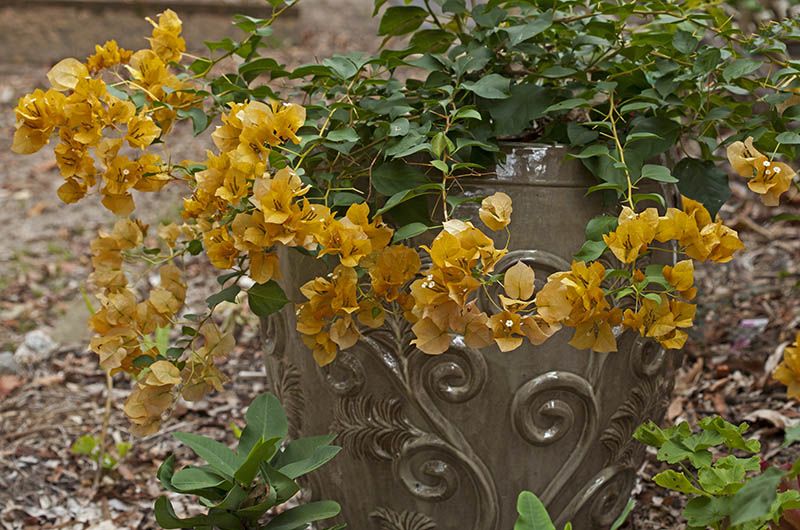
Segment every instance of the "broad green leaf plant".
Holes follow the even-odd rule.
[[[179,494],[196,497],[206,510],[205,514],[182,518],[177,516],[169,499],[165,496],[159,497],[155,503],[155,518],[161,527],[167,529],[186,528],[232,530],[302,530],[312,523],[335,517],[340,511],[339,505],[332,501],[317,501],[292,507],[279,514],[267,515],[270,510],[294,497],[300,489],[297,480],[328,462],[340,451],[339,447],[330,445],[335,435],[326,435],[287,441],[288,422],[283,410],[275,395],[267,393],[255,398],[246,411],[246,426],[241,433],[237,447],[233,449],[211,438],[189,433],[174,433],[175,438],[188,447],[207,464],[199,466],[189,465],[176,470],[175,455],[169,456],[158,469],[158,478],[165,489]]]
[[[745,439],[748,424],[734,425],[717,416],[701,419],[697,429],[692,429],[686,422],[663,430],[651,422],[639,427],[634,436],[639,441],[658,450],[657,457],[659,461],[671,464],[672,468],[654,475],[653,481],[658,485],[685,495],[689,498],[683,514],[690,529],[763,530],[775,527],[788,516],[796,517],[792,511],[800,508],[800,491],[795,487],[786,487],[787,483],[796,481],[800,468],[797,463],[789,470],[767,465],[759,455],[760,443],[754,439]]]
[[[389,313],[411,321],[415,347],[428,354],[443,353],[457,334],[470,346],[514,350],[526,341],[540,345],[561,328],[571,328],[574,348],[599,352],[617,351],[615,328],[621,326],[670,348],[682,348],[695,317],[694,261],[728,262],[744,245],[717,214],[729,196],[728,173],[736,174],[770,206],[797,185],[794,169],[782,161],[797,157],[800,135],[795,131],[800,99],[800,65],[786,50],[800,36],[796,20],[767,23],[753,33],[739,29],[716,1],[504,0],[433,0],[417,5],[388,6],[375,0],[382,45],[375,53],[335,54],[316,63],[289,68],[270,57],[266,37],[290,5],[274,1],[270,18],[234,17],[242,38],[207,42],[208,56],[187,55],[180,18],[169,9],[158,16],[146,48],[132,52],[109,40],[85,60],[64,59],[48,75],[51,87],[22,97],[17,107],[13,150],[27,155],[55,140],[55,158],[64,180],[57,194],[69,204],[94,194],[121,220],[92,244],[93,284],[101,306],[89,322],[96,335],[90,344],[106,372],[130,374],[137,383],[124,408],[137,434],[153,433],[179,396],[194,401],[226,382],[217,362],[233,348],[232,335],[216,326],[213,314],[220,303],[247,298],[251,311],[262,317],[280,310],[289,302],[279,284],[278,248],[287,247],[319,259],[331,271],[301,287],[305,301],[297,306],[297,330],[320,366],[334,361],[338,351],[355,345],[364,329],[381,326]],[[534,270],[520,262],[498,276],[493,267],[507,253],[513,204],[504,192],[482,198],[478,226],[459,207],[477,199],[461,194],[460,178],[490,178],[508,140],[567,145],[597,181],[586,192],[614,213],[591,220],[570,269],[555,273],[534,293]],[[208,298],[208,312],[188,315],[182,311],[187,289],[181,270],[183,257],[203,253],[220,270],[220,291]],[[133,217],[136,194],[156,192],[169,185],[185,190],[181,222],[154,228]],[[166,155],[175,122],[188,121],[197,135],[213,125],[213,147],[201,161],[176,161]],[[132,261],[157,269],[160,281],[143,296],[126,271]],[[476,304],[477,294],[500,282],[504,290],[492,315]],[[792,393],[800,392],[800,363],[788,358],[780,373]],[[644,265],[650,254],[665,250],[686,256],[675,265]],[[163,328],[171,331],[168,344],[150,338]],[[432,242],[418,250],[415,237]],[[423,269],[420,250],[432,263]]]

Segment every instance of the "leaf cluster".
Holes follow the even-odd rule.
[[[794,478],[798,473],[794,470],[787,472],[777,468],[763,465],[758,453],[761,448],[757,440],[743,438],[749,426],[745,423],[736,426],[718,417],[707,417],[699,422],[698,429],[694,430],[685,422],[667,429],[661,429],[651,421],[637,428],[634,438],[647,445],[658,449],[657,459],[675,467],[655,475],[652,480],[660,486],[687,495],[689,499],[683,514],[690,528],[704,528],[746,530],[765,529],[778,522],[785,511],[800,508],[800,491],[793,489],[779,491],[783,478]]]
[[[234,450],[210,438],[191,433],[174,433],[175,438],[194,451],[206,464],[199,466],[189,465],[176,470],[175,455],[170,455],[158,469],[158,478],[165,489],[183,495],[194,495],[206,509],[206,514],[180,519],[176,514],[169,499],[164,495],[155,502],[155,514],[158,524],[165,529],[185,528],[235,530],[303,530],[311,523],[336,516],[340,511],[339,505],[332,501],[317,501],[293,507],[263,523],[264,516],[268,511],[292,498],[300,489],[296,480],[329,462],[341,449],[331,444],[334,434],[304,438],[287,442],[288,423],[285,413],[275,395],[265,393],[254,399],[246,413],[246,426],[241,432],[237,446]]]

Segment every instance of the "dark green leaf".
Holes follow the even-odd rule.
[[[237,451],[241,457],[249,453],[259,440],[268,440],[276,438],[283,439],[288,435],[288,421],[285,413],[277,397],[269,393],[265,393],[258,396],[252,401],[247,410],[245,416],[247,424],[241,435]]]
[[[750,74],[758,69],[761,66],[762,62],[754,59],[742,58],[733,61],[724,68],[722,73],[725,80],[730,82],[731,81]]]
[[[217,472],[231,481],[241,461],[231,449],[224,445],[216,441],[206,437],[186,432],[177,432],[172,435],[178,440],[192,449],[197,455],[203,459]]]
[[[466,81],[461,84],[462,88],[474,93],[480,97],[487,99],[504,99],[510,97],[510,79],[497,74],[492,73],[485,76],[475,82]]]
[[[236,284],[230,286],[211,296],[206,299],[207,304],[210,309],[214,309],[218,305],[223,302],[227,302],[234,303],[237,296],[242,289]]]
[[[713,162],[690,158],[685,158],[678,163],[673,170],[673,175],[678,178],[678,187],[681,193],[687,197],[702,203],[707,209],[713,218],[731,195],[727,174],[716,166]]]
[[[587,240],[598,241],[602,241],[604,235],[615,230],[618,225],[618,218],[614,216],[602,215],[591,219],[587,225],[585,232]]]
[[[336,435],[324,435],[320,436],[303,438],[290,442],[283,451],[278,454],[272,463],[279,471],[291,479],[295,479],[320,467],[333,458],[342,448],[329,445]]]
[[[789,131],[778,134],[775,139],[777,143],[795,145],[800,144],[800,134],[792,131]]]
[[[214,488],[225,484],[226,479],[207,470],[195,467],[187,467],[176,472],[172,478],[172,484],[174,488],[182,492],[189,492],[206,489]]]
[[[340,508],[339,504],[333,501],[317,501],[298,506],[280,514],[270,521],[267,525],[262,528],[265,530],[295,530],[303,528],[310,523],[334,517],[340,513]]]
[[[280,436],[268,439],[261,438],[257,442],[250,450],[246,457],[237,470],[234,477],[241,485],[247,488],[258,473],[262,462],[268,462],[275,454],[282,439]],[[240,442],[240,449],[242,449]]]
[[[571,99],[563,100],[546,108],[544,112],[546,113],[558,111],[569,110],[579,107],[584,106],[588,104],[588,100],[581,98],[573,98]]]
[[[401,227],[394,232],[393,242],[398,242],[413,238],[426,232],[429,228],[428,226],[422,223],[411,223]]]
[[[679,181],[670,173],[668,168],[659,165],[645,164],[642,169],[641,174],[641,178],[667,183],[675,183]]]
[[[178,109],[178,117],[181,119],[190,118],[193,125],[193,134],[196,136],[206,130],[210,122],[209,118],[202,108],[195,107],[188,109]]]
[[[510,86],[510,97],[500,100],[492,100],[485,105],[493,120],[494,129],[496,134],[502,136],[514,136],[522,133],[531,126],[533,121],[543,116],[545,110],[551,103],[553,99],[551,92],[546,88],[530,84],[523,83]]]
[[[387,9],[380,21],[378,34],[382,36],[396,36],[408,34],[419,28],[429,14],[425,9],[414,6],[394,6]]]
[[[205,516],[198,516],[181,519],[177,517],[171,504],[167,497],[163,496],[157,499],[154,506],[155,517],[158,524],[165,529],[192,528],[199,528],[203,527],[208,528],[215,526],[222,528],[231,529],[244,530],[244,526],[233,514],[221,512],[216,513]]]
[[[411,189],[429,182],[428,178],[420,170],[415,167],[400,161],[392,161],[381,165],[374,169],[372,173],[372,185],[375,190],[382,195],[389,196],[399,192]]]
[[[501,29],[509,36],[509,42],[511,46],[515,46],[520,43],[525,41],[541,33],[547,29],[552,25],[552,13],[548,11],[540,15],[531,21],[523,25],[513,26]]]
[[[288,303],[288,299],[280,286],[274,280],[270,280],[262,284],[255,284],[247,290],[249,307],[255,315],[262,317],[278,312]]]
[[[590,241],[585,241],[579,251],[575,254],[574,259],[578,261],[593,261],[602,255],[608,247],[604,241]]]

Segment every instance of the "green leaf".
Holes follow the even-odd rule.
[[[187,249],[190,254],[194,256],[199,255],[203,250],[203,245],[202,241],[198,240],[192,240],[187,244]]]
[[[425,9],[414,6],[394,6],[387,9],[380,21],[378,34],[381,36],[395,36],[404,35],[412,32],[419,28],[429,14]]]
[[[338,503],[331,501],[317,501],[298,506],[290,509],[273,518],[267,525],[263,527],[263,530],[298,530],[313,522],[322,520],[334,517],[339,514],[341,509]]]
[[[587,191],[586,195],[599,191],[614,190],[619,192],[623,190],[624,188],[622,184],[614,182],[607,182],[590,187]]]
[[[288,299],[280,286],[274,280],[270,280],[262,284],[255,284],[247,291],[249,307],[255,315],[262,317],[278,312],[288,303]]]
[[[73,454],[91,456],[97,447],[97,441],[96,437],[90,434],[86,434],[79,437],[71,446],[71,451]]]
[[[640,178],[645,179],[668,183],[676,183],[680,181],[674,177],[673,177],[668,168],[660,165],[647,164],[642,167],[641,176]]]
[[[400,204],[404,202],[419,196],[440,192],[442,188],[442,183],[429,183],[417,187],[413,189],[397,193],[391,196],[380,209],[375,212],[375,215],[381,215],[385,213]]]
[[[197,136],[206,130],[210,122],[209,117],[202,108],[194,107],[196,108],[184,109],[179,109],[177,114],[178,118],[183,119],[190,118],[193,125],[193,134]]]
[[[359,137],[355,130],[350,127],[334,130],[328,133],[325,139],[332,142],[355,142],[359,141]]]
[[[227,302],[234,303],[237,296],[241,290],[240,286],[234,284],[209,297],[205,300],[210,309],[214,309],[218,305],[223,302]]]
[[[598,241],[586,240],[576,254],[575,253],[574,259],[578,261],[593,261],[602,255],[608,247],[603,240]]]
[[[724,497],[720,498],[703,496],[693,498],[688,501],[682,515],[686,518],[688,524],[690,529],[698,529],[710,527],[723,520],[727,517],[727,499]]]
[[[579,107],[587,105],[589,103],[588,100],[581,98],[573,98],[571,99],[563,100],[546,108],[544,112],[546,113],[558,111],[569,110]]]
[[[552,25],[552,13],[548,11],[540,15],[529,23],[522,25],[514,26],[501,29],[509,36],[509,44],[513,47],[541,33],[547,29]]]
[[[545,110],[553,101],[553,94],[548,88],[526,83],[521,83],[510,86],[510,97],[500,100],[493,100],[487,103],[486,107],[493,120],[493,126],[496,134],[502,136],[512,136],[521,134],[532,125],[533,121],[545,115]]]
[[[703,489],[714,495],[731,495],[737,492],[741,488],[745,481],[746,472],[749,470],[758,470],[760,466],[760,457],[756,456],[746,459],[742,459],[729,455],[714,462],[712,466],[702,468],[698,470],[698,482]]]
[[[618,517],[612,524],[609,530],[617,530],[625,523],[636,503],[635,499],[629,499],[629,500],[625,507]]]
[[[693,495],[705,495],[704,491],[694,486],[683,472],[677,472],[673,470],[667,470],[654,476],[653,481],[657,484],[671,490]]]
[[[175,473],[172,478],[172,484],[176,490],[183,492],[190,492],[198,490],[214,488],[225,484],[226,479],[207,470],[196,467],[186,467]]]
[[[579,154],[570,154],[569,157],[581,159],[608,155],[609,152],[607,146],[603,144],[593,144],[583,149]]]
[[[422,223],[414,222],[401,227],[394,232],[393,242],[398,242],[413,238],[426,232],[429,228],[428,226]]]
[[[510,79],[504,77],[498,74],[493,73],[485,76],[475,82],[464,81],[461,85],[461,87],[485,99],[504,99],[510,97]]]
[[[294,479],[315,470],[329,461],[340,452],[341,448],[329,445],[336,435],[323,435],[312,437],[302,438],[289,443],[275,458],[272,465],[289,478]]]
[[[203,516],[198,516],[181,519],[177,517],[169,500],[165,496],[161,496],[156,501],[154,507],[154,512],[157,523],[164,529],[193,528],[209,528],[213,526],[229,529],[244,530],[244,527],[237,517],[230,513],[220,512]]]
[[[771,467],[759,475],[749,480],[736,494],[728,499],[731,525],[737,525],[763,518],[770,514],[773,503],[777,497],[777,489],[784,475],[784,471]]]
[[[400,117],[402,118],[398,118],[391,123],[389,127],[389,137],[403,136],[408,134],[410,126],[409,119]]]
[[[794,443],[800,440],[800,424],[787,428],[786,427],[784,440],[783,447],[787,447]]]
[[[633,436],[636,440],[646,445],[659,448],[667,441],[667,437],[662,429],[652,421],[647,421],[647,422],[639,426],[636,430]]]
[[[678,188],[682,194],[703,204],[710,213],[713,219],[722,206],[729,198],[731,194],[727,174],[716,166],[713,162],[691,158],[683,158],[674,168],[672,173],[678,180]]]
[[[243,487],[247,488],[258,473],[262,462],[268,462],[276,453],[282,437],[275,437],[268,439],[261,439],[250,449],[249,453],[237,470],[234,477]]]
[[[602,241],[604,235],[615,230],[618,225],[618,218],[614,216],[603,215],[592,218],[586,226],[585,233],[587,240],[598,241]]]
[[[775,141],[782,144],[786,144],[795,145],[800,144],[800,134],[796,132],[791,131],[787,131],[779,134],[776,136]]]
[[[177,492],[178,491],[172,484],[172,477],[174,476],[175,462],[175,456],[171,454],[162,462],[157,471],[157,477],[162,486],[169,491]]]
[[[598,131],[587,128],[576,122],[569,122],[567,126],[567,131],[570,142],[573,146],[580,146],[594,141],[600,136]]]
[[[271,58],[262,57],[257,59],[241,64],[238,69],[239,74],[249,83],[261,74],[267,72],[284,72],[278,62]]]
[[[256,397],[249,406],[245,414],[246,424],[239,441],[237,452],[241,457],[249,453],[259,440],[284,439],[288,434],[288,422],[285,412],[276,396],[270,393],[263,393]]]
[[[388,196],[420,186],[429,182],[429,179],[420,171],[415,167],[398,160],[382,164],[373,170],[372,175],[372,185],[375,190],[382,195]]]
[[[742,435],[747,431],[749,427],[745,422],[737,426],[730,423],[718,416],[714,417],[707,417],[700,420],[699,425],[702,429],[718,433],[723,438],[723,442],[729,449],[736,449],[751,453],[756,453],[760,451],[761,445],[759,441],[754,439],[745,440]]]
[[[517,510],[519,516],[514,526],[513,530],[556,530],[545,507],[535,494],[529,491],[524,491],[519,494],[517,501]]]
[[[262,466],[262,474],[266,475],[267,481],[276,491],[276,504],[282,503],[294,496],[300,489],[296,482],[278,471],[272,465],[266,464]]]
[[[232,480],[237,468],[239,467],[241,461],[231,449],[221,443],[206,437],[186,432],[177,432],[172,435],[178,440],[192,449],[199,457],[203,459],[216,471],[226,478]]]
[[[410,41],[410,45],[421,52],[434,53],[445,53],[456,38],[455,34],[448,31],[437,29],[424,29],[414,33]]]
[[[632,198],[635,205],[637,205],[641,202],[654,202],[663,208],[666,208],[666,202],[663,196],[657,193],[649,193],[647,194],[633,194],[631,198]]]
[[[564,67],[557,65],[548,68],[541,72],[541,76],[553,79],[556,79],[566,77],[576,73],[578,71],[573,68]]]
[[[729,82],[747,75],[759,69],[762,63],[759,60],[743,58],[741,59],[737,59],[733,61],[724,68],[722,73],[725,80]]]

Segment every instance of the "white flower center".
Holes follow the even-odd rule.
[[[505,325],[508,329],[509,328],[513,327],[513,321],[509,319],[505,321]]]

